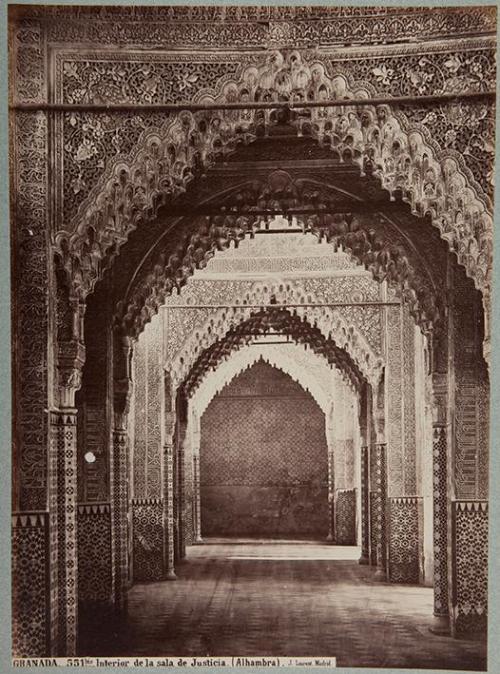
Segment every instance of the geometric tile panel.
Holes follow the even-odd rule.
[[[109,602],[112,598],[112,567],[111,544],[111,513],[109,504],[78,505],[77,533],[78,547],[78,598],[80,603]]]
[[[488,581],[488,503],[484,501],[462,501],[453,503],[453,536],[455,564],[454,573],[453,599],[455,622],[455,628],[458,633],[481,631],[486,630],[487,623]]]
[[[202,535],[246,536],[251,535],[325,538],[328,533],[328,452],[325,434],[325,416],[312,396],[286,374],[267,364],[259,362],[233,380],[210,403],[201,419],[200,471]]]
[[[345,490],[336,490],[336,499],[335,514],[336,518],[335,537],[336,544],[343,545],[356,545],[356,489]]]
[[[447,440],[445,427],[441,425],[435,425],[433,431],[433,537],[434,559],[434,616],[449,617],[448,557],[448,524],[447,453]]]
[[[163,550],[164,546],[164,533],[163,524],[164,508],[162,499],[132,499],[133,552],[133,576],[135,581],[160,580],[164,574]]]
[[[22,513],[12,514],[12,575],[13,595],[12,648],[12,657],[39,657],[48,655],[49,612],[48,556],[49,552],[48,537],[48,514],[41,512],[35,513]]]
[[[389,499],[389,581],[397,583],[408,583],[419,584],[420,554],[419,529],[419,511],[420,499],[416,497],[398,497]]]

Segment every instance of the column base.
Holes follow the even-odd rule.
[[[326,541],[329,542],[334,542],[333,534],[329,533],[326,538]]]
[[[178,578],[173,570],[171,570],[166,573],[165,580],[172,581],[178,580]]]
[[[386,581],[387,579],[385,570],[379,567],[378,567],[375,572],[374,577],[375,580],[382,581]]]
[[[432,634],[439,635],[451,635],[450,621],[449,616],[442,616],[434,615],[433,617],[432,624],[429,628],[429,630]]]
[[[358,563],[361,565],[369,565],[370,563],[369,557],[364,555],[363,555],[359,558]]]
[[[199,545],[204,544],[204,541],[201,536],[197,536],[193,542],[193,545]]]

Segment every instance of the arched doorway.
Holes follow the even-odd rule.
[[[39,568],[50,567],[50,592],[43,595],[50,621],[45,641],[64,654],[74,652],[77,627],[77,585],[81,602],[124,604],[130,578],[131,504],[150,526],[161,550],[156,569],[171,571],[182,554],[183,500],[177,489],[184,404],[210,368],[240,342],[239,325],[250,320],[265,297],[259,324],[267,322],[269,305],[282,304],[297,340],[318,350],[359,388],[361,445],[359,502],[363,559],[376,566],[378,575],[398,583],[421,575],[420,538],[413,536],[423,522],[428,538],[433,515],[435,616],[456,631],[484,624],[486,588],[485,574],[488,370],[481,351],[488,355],[491,251],[491,198],[481,161],[463,157],[446,143],[451,136],[417,110],[372,101],[384,86],[370,73],[350,75],[336,59],[304,50],[276,52],[267,48],[265,54],[252,51],[243,62],[215,73],[196,99],[206,110],[174,111],[167,119],[151,116],[128,131],[120,156],[108,161],[111,134],[90,125],[99,143],[92,145],[81,117],[48,107],[32,118],[33,147],[20,156],[29,163],[37,156],[36,189],[22,170],[24,205],[17,217],[24,227],[29,198],[40,222],[54,223],[53,233],[29,228],[18,261],[24,279],[44,276],[39,288],[50,288],[44,299],[32,291],[40,333],[47,336],[45,347],[35,329],[19,353],[32,352],[50,365],[44,375],[27,359],[19,367],[23,394],[37,390],[36,406],[19,405],[19,473],[14,492],[19,512],[41,511],[35,527],[42,538],[50,535],[52,557],[44,556]],[[253,237],[274,237],[270,220],[276,216],[322,240],[368,269],[376,288],[372,297],[358,282],[341,288],[339,269],[329,269],[342,297],[323,296],[319,303],[336,305],[328,316],[315,305],[320,294],[280,299],[264,292],[250,306],[223,317],[217,305],[213,332],[201,332],[195,356],[178,380],[173,367],[151,387],[132,376],[132,350],[140,359],[140,341],[164,306],[214,254]],[[138,503],[130,503],[130,485],[140,483],[134,435],[129,410],[133,378],[136,385],[134,406],[160,392],[160,423],[147,428],[144,488]],[[421,493],[418,444],[429,447],[432,409],[434,496]],[[79,78],[79,66],[64,68],[61,61],[39,76],[58,101],[60,78]],[[43,192],[51,180],[45,155],[47,116],[54,114],[52,158],[58,161],[57,184]],[[144,361],[146,370],[165,367],[166,358],[153,350]],[[471,526],[482,544],[472,549],[466,533]],[[220,305],[211,280],[204,299]],[[32,307],[28,281],[21,288],[24,305]],[[18,517],[16,535],[25,536],[27,519]],[[366,344],[358,339],[360,315],[366,325]],[[474,574],[463,574],[463,559],[473,560]],[[420,425],[410,422],[416,407],[422,412]],[[27,136],[20,126],[16,137],[24,148]],[[19,42],[39,33],[19,32]],[[474,316],[461,331],[461,316]],[[40,441],[50,433],[51,451]],[[488,112],[477,123],[487,127]],[[85,552],[91,540],[94,558]]]

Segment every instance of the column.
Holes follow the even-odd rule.
[[[370,487],[369,480],[369,447],[365,445],[361,447],[361,555],[358,563],[364,565],[369,564],[370,558],[370,533],[369,520],[370,516],[369,501],[369,491]]]
[[[374,535],[374,540],[376,560],[376,569],[375,578],[379,580],[386,580],[386,511],[387,491],[386,468],[386,443],[376,443],[372,450],[373,454],[373,471],[372,476],[373,489],[371,493],[372,524]]]
[[[333,400],[329,406],[327,414],[325,416],[325,432],[327,445],[328,459],[328,527],[327,542],[335,542],[335,481],[334,476],[335,472],[334,467],[334,420],[335,406]]]
[[[113,346],[113,422],[110,491],[111,500],[114,580],[114,597],[117,608],[122,608],[126,600],[126,594],[129,584],[128,552],[129,542],[129,455],[128,416],[132,391],[132,376],[131,372],[132,342],[129,338],[115,332]]]
[[[187,533],[186,529],[187,507],[187,496],[188,490],[186,464],[186,447],[185,447],[187,427],[187,423],[185,419],[180,420],[178,415],[177,420],[176,444],[175,451],[177,459],[177,478],[176,482],[177,504],[176,512],[177,528],[177,550],[178,558],[182,560],[185,556],[186,540]]]
[[[449,634],[450,630],[449,598],[449,583],[448,544],[449,515],[448,460],[449,428],[447,424],[448,386],[448,375],[445,371],[434,371],[432,376],[433,396],[433,537],[434,559],[434,619],[431,631],[437,634]],[[441,352],[442,361],[433,364],[436,370],[440,366],[444,369],[446,359],[438,342],[435,346],[435,352]],[[447,336],[443,335],[443,341],[447,341]],[[446,355],[447,350],[445,345],[444,351]]]
[[[335,492],[334,469],[334,452],[331,443],[332,443],[331,439],[327,436],[328,452],[328,501],[329,513],[328,530],[327,541],[331,542],[335,542]]]
[[[387,446],[385,440],[386,397],[385,392],[385,376],[382,377],[374,397],[373,411],[375,435],[375,443],[372,447],[370,453],[371,464],[370,469],[370,488],[371,538],[371,562],[376,565],[375,579],[386,580],[387,556],[386,514],[387,504]]]
[[[193,540],[194,544],[199,544],[203,543],[201,532],[201,489],[200,466],[200,448],[201,434],[200,419],[196,410],[191,410],[191,435],[192,457],[193,483]]]
[[[193,504],[194,506],[193,511],[194,539],[195,544],[202,544],[203,540],[201,534],[201,494],[200,471],[200,463],[199,448],[194,448],[193,451]]]
[[[51,539],[56,544],[57,554],[57,615],[58,655],[70,656],[76,654],[78,600],[77,589],[78,573],[77,554],[77,413],[75,406],[75,395],[81,384],[81,372],[85,358],[85,348],[79,340],[61,341],[58,346],[57,357],[58,382],[57,397],[58,409],[50,410],[50,458],[52,477],[50,501]],[[74,334],[82,334],[83,308],[78,302],[73,302]]]
[[[164,548],[165,576],[167,580],[178,580],[175,571],[175,545],[174,520],[174,439],[176,419],[175,406],[175,401],[172,390],[171,379],[168,373],[165,373],[164,380],[164,402],[165,418],[163,464],[164,494]]]

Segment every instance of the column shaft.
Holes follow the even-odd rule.
[[[165,553],[166,575],[167,579],[176,579],[175,570],[175,547],[174,524],[174,448],[172,443],[167,443],[164,448],[164,467],[165,491],[164,504],[165,510],[164,514],[165,528]]]
[[[327,540],[333,542],[335,541],[335,496],[334,473],[334,452],[329,450],[328,453],[328,498],[329,516]]]
[[[376,578],[382,580],[386,580],[386,564],[387,560],[386,549],[386,512],[387,490],[386,459],[386,443],[377,443],[373,449],[374,453],[373,470],[373,489],[372,493],[374,497],[372,501],[372,525],[374,528],[374,540],[376,560]]]
[[[111,489],[112,515],[112,528],[114,539],[113,543],[114,549],[114,591],[115,601],[119,607],[125,602],[129,574],[128,563],[128,504],[129,500],[128,483],[128,435],[126,429],[114,428],[113,433],[113,468]]]
[[[200,472],[200,461],[199,452],[193,456],[193,490],[194,492],[193,496],[194,514],[194,535],[195,543],[202,543],[201,528],[201,495]]]
[[[76,482],[77,472],[76,411],[73,407],[51,412],[51,452],[55,455],[57,476],[57,539],[58,561],[58,649],[60,655],[70,656],[76,654],[77,626],[77,575]]]
[[[445,424],[434,424],[433,433],[433,521],[434,565],[434,606],[435,626],[432,630],[439,633],[449,633],[449,599],[448,576],[448,551],[447,547],[448,533],[448,499],[447,476],[447,430]]]
[[[370,557],[370,524],[369,520],[370,516],[369,495],[369,447],[364,445],[361,449],[361,556],[359,560],[359,564],[368,564]]]

